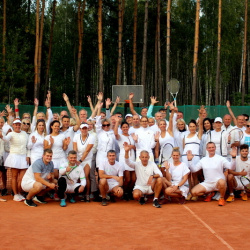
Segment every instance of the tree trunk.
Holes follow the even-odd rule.
[[[141,78],[141,85],[145,86],[144,87],[144,94],[145,92],[145,88],[146,70],[147,52],[147,37],[148,19],[148,0],[146,0],[145,3],[145,9],[144,26],[143,44],[142,67]]]
[[[124,4],[124,0],[118,0],[118,55],[117,72],[117,78],[116,83],[117,85],[121,85],[122,67],[122,40],[123,26]]]
[[[103,49],[102,32],[102,0],[98,0],[98,51],[99,69],[99,91],[103,92],[104,91],[103,84]]]
[[[37,98],[38,92],[38,59],[39,43],[39,12],[39,0],[37,0],[36,5],[36,42],[35,47],[34,64],[35,75],[34,78],[34,98]]]
[[[246,105],[245,104],[245,87],[246,71],[246,67],[247,51],[247,22],[248,6],[248,0],[245,0],[245,17],[244,34],[244,44],[243,51],[244,49],[243,56],[243,61],[242,78],[242,106]]]
[[[170,23],[171,17],[171,0],[168,0],[167,7],[167,30],[166,51],[166,82],[167,84],[170,80],[170,47],[171,29]],[[170,96],[169,92],[166,87],[166,99],[169,100]]]
[[[4,73],[6,69],[5,67],[7,66],[5,65],[6,63],[6,0],[3,0],[3,39],[2,37],[3,41],[2,54],[2,69]]]
[[[157,24],[158,22],[157,29],[157,51],[158,61],[158,89],[159,103],[162,104],[163,93],[162,78],[161,60],[161,46],[160,39],[161,41],[160,34],[160,6],[161,8],[160,0],[158,0],[157,3]]]
[[[136,73],[137,55],[137,14],[138,4],[137,0],[134,0],[134,22],[133,39],[133,54],[132,71],[132,84],[135,85],[136,85]]]
[[[198,55],[199,37],[199,23],[200,5],[200,0],[197,0],[196,5],[196,13],[195,30],[195,36],[194,51],[193,68],[193,77],[192,94],[192,105],[196,105],[197,99],[196,93],[197,85],[197,73]]]
[[[155,67],[154,82],[154,92],[153,90],[154,96],[157,96],[159,94],[158,91],[157,87],[158,83],[158,57],[157,48],[158,50],[157,41],[158,38],[157,33],[157,25],[159,24],[156,24],[155,42]]]
[[[55,21],[56,7],[57,1],[55,0],[53,1],[52,16],[51,27],[50,31],[49,48],[47,61],[46,70],[45,82],[44,91],[44,101],[46,98],[47,91],[49,80],[49,75],[50,67],[51,57],[52,49],[53,37],[54,25]]]
[[[39,39],[38,56],[38,69],[37,84],[38,90],[40,89],[41,81],[41,68],[42,52],[42,47],[43,35],[44,19],[45,2],[45,0],[42,0],[42,9],[40,25],[38,26],[40,26]],[[37,92],[37,96],[39,97],[39,95]]]
[[[220,61],[221,43],[221,16],[222,0],[219,0],[218,13],[218,35],[217,52],[217,61],[216,76],[216,80],[215,97],[215,105],[220,105],[218,104],[222,102],[220,100],[219,102],[220,89],[221,91],[220,84]]]
[[[83,20],[85,8],[85,3],[86,1],[84,0],[82,4],[82,1],[80,0],[78,2],[78,40],[78,53],[77,60],[76,79],[76,87],[75,91],[76,103],[77,107],[79,104],[79,93],[80,75],[81,64],[82,52],[83,32]]]

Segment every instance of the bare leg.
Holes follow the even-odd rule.
[[[154,192],[154,198],[159,198],[160,193],[162,188],[162,178],[160,177],[158,177],[152,185],[152,189]]]
[[[99,185],[99,189],[103,199],[106,198],[106,194],[109,188],[108,187],[107,179],[103,178],[101,180],[100,178]]]
[[[86,179],[86,195],[89,195],[90,193],[90,177],[89,179],[90,175],[90,167],[87,163],[84,168],[84,171]]]
[[[31,200],[33,196],[34,196],[40,192],[41,192],[41,191],[43,187],[43,186],[40,182],[36,182],[33,184],[33,188],[31,189],[30,190],[26,198],[26,199]]]
[[[227,179],[228,187],[230,195],[232,192],[233,194],[233,190],[236,188],[237,184],[235,178],[232,174],[228,174]]]
[[[18,190],[17,190],[19,194],[20,194],[22,190],[21,186],[21,182],[24,175],[26,171],[26,169],[22,169],[19,171],[18,184]]]
[[[17,182],[18,177],[19,169],[11,168],[12,180],[12,189],[15,195],[18,194],[18,180]]]

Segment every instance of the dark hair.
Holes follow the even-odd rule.
[[[107,157],[109,153],[113,154],[114,152],[116,155],[116,151],[114,150],[109,150],[107,153]]]
[[[115,115],[121,115],[123,118],[123,114],[120,112],[116,112]]]
[[[60,122],[57,120],[55,120],[51,122],[50,125],[50,135],[53,131],[53,129],[51,128],[55,123],[59,123],[60,126]]]
[[[129,128],[129,125],[126,121],[121,123],[121,128],[124,124],[128,125]]]
[[[74,150],[72,150],[68,152],[68,155],[72,154],[75,155],[78,153]]]
[[[188,123],[188,126],[192,123],[196,125],[197,127],[197,124],[195,120],[193,119],[189,121],[191,122]]]
[[[241,145],[240,146],[240,151],[244,149],[249,149],[249,146],[247,144],[243,144]]]
[[[144,117],[145,120],[146,118],[148,122],[148,117],[147,116],[143,116],[140,118],[140,122]]]
[[[245,114],[242,114],[243,116],[247,118],[248,121],[249,119],[249,115]]]
[[[213,130],[213,127],[212,122],[210,118],[205,118],[203,121],[203,131],[206,132],[208,131],[206,130],[204,125],[205,121],[208,121],[209,122],[211,127],[210,130]]]
[[[65,115],[62,117],[62,121],[64,118],[70,119],[71,118],[67,115]]]
[[[166,113],[167,109],[162,108],[157,112],[165,111]]]
[[[207,148],[208,144],[212,144],[216,147],[215,143],[211,141],[207,143],[206,146]]]
[[[43,155],[45,155],[47,153],[52,154],[54,152],[50,149],[44,149]]]

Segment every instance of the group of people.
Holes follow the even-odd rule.
[[[145,204],[149,195],[153,195],[153,207],[160,208],[162,204],[171,202],[171,197],[176,198],[181,205],[188,200],[196,201],[200,195],[207,202],[213,199],[218,200],[218,206],[225,206],[225,197],[227,189],[229,195],[226,202],[234,202],[235,194],[238,189],[243,201],[248,199],[244,184],[241,177],[250,178],[249,146],[250,142],[250,121],[248,115],[242,114],[235,117],[230,107],[229,100],[227,104],[229,114],[211,120],[202,105],[198,111],[198,118],[186,123],[182,112],[172,103],[165,103],[164,107],[152,115],[154,105],[158,102],[156,97],[151,97],[151,106],[142,108],[140,114],[135,111],[133,103],[134,93],[129,94],[129,101],[130,113],[123,117],[123,113],[115,112],[116,107],[120,100],[117,98],[112,108],[110,97],[103,101],[103,93],[98,93],[97,102],[94,106],[89,95],[88,100],[92,112],[89,118],[86,110],[82,109],[78,112],[71,104],[67,95],[63,94],[68,110],[64,110],[59,114],[51,112],[51,93],[48,92],[45,104],[47,110],[46,114],[38,111],[39,101],[35,99],[33,117],[28,113],[19,114],[19,99],[14,100],[14,111],[8,104],[0,116],[0,153],[1,165],[0,169],[3,188],[1,192],[2,197],[7,195],[7,168],[11,168],[11,184],[14,201],[23,201],[27,206],[36,207],[38,203],[47,204],[46,194],[60,202],[60,207],[66,207],[66,200],[74,204],[78,195],[83,202],[98,201],[104,206],[118,198],[126,200],[137,200],[141,205]],[[101,111],[105,102],[105,112]],[[0,201],[7,201],[1,197]]]

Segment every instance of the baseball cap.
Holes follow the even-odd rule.
[[[220,117],[216,117],[214,121],[215,123],[218,122],[222,123],[222,118]]]

